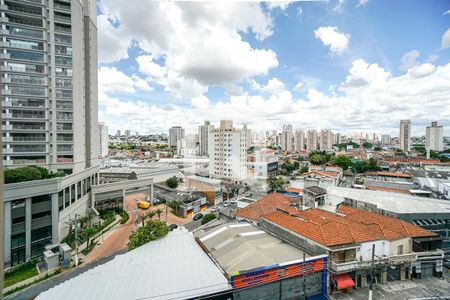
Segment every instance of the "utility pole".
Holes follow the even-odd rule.
[[[4,210],[3,187],[3,155],[1,155],[2,149],[2,136],[0,136],[0,192],[0,206],[0,286],[3,290],[4,272],[4,241],[5,237],[4,232]],[[0,293],[0,300],[3,299],[3,293]],[[1,113],[0,115],[0,122],[1,120]],[[1,93],[1,88],[0,91]]]
[[[306,287],[305,266],[306,268],[305,259],[305,253],[303,253],[303,265],[302,269],[303,277],[303,290],[304,300],[308,299],[307,298]]]
[[[371,276],[369,286],[369,295],[368,300],[372,300],[373,298],[373,292],[374,268],[375,250],[375,244],[373,244],[372,249],[372,257],[371,272]]]

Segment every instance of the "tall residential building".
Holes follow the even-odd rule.
[[[305,136],[303,131],[295,131],[294,136],[294,151],[299,152],[299,151],[303,151],[305,146]]]
[[[174,126],[169,129],[169,135],[168,139],[169,147],[178,147],[178,144],[180,140],[184,138],[185,134],[185,130],[180,126]]]
[[[108,127],[103,122],[99,122],[98,125],[98,133],[99,139],[98,137],[99,153],[99,157],[103,158],[107,156],[108,154],[108,146],[109,142]]]
[[[317,131],[314,129],[310,129],[312,130],[308,130],[307,135],[307,144],[306,142],[307,148],[307,152],[311,152],[317,150]]]
[[[251,147],[252,145],[252,134],[251,129],[248,128],[246,124],[244,125],[242,130],[243,130],[246,136],[246,145],[247,149]]]
[[[293,131],[293,129],[292,124],[283,124],[283,131]]]
[[[69,1],[55,0],[40,0],[18,1],[1,0],[0,11],[0,37],[2,42],[0,59],[3,150],[3,166],[7,168],[35,165],[66,173],[65,177],[8,184],[4,185],[4,217],[2,221],[4,226],[4,261],[6,266],[16,265],[32,258],[41,256],[46,245],[60,242],[68,232],[66,222],[76,214],[83,215],[91,204],[91,186],[98,183],[98,119],[96,2],[92,0]]]
[[[125,130],[124,134],[126,138],[132,137],[131,136],[131,130],[127,129],[128,130]]]
[[[431,126],[427,126],[426,129],[426,148],[432,150],[438,151],[442,151],[443,149],[443,126],[438,126],[438,122],[431,122]]]
[[[293,132],[291,131],[284,131],[280,133],[280,143],[279,145],[283,151],[287,151],[291,152],[293,149]]]
[[[117,138],[118,137],[121,136],[121,130],[117,130],[116,133]]]
[[[411,124],[410,120],[401,120],[400,123],[400,148],[402,151],[407,152],[411,151]]]
[[[219,128],[210,131],[208,143],[209,163],[209,173],[212,178],[226,179],[232,181],[244,181],[247,177],[247,169],[246,165],[247,157],[247,138],[245,130],[234,128],[232,120],[221,120]]]
[[[333,140],[334,140],[332,131],[328,129],[325,129],[320,131],[320,139],[319,137],[320,150],[327,150],[332,149],[333,144]]]
[[[387,145],[391,143],[391,136],[387,134],[383,134],[381,137],[381,141],[383,145]]]
[[[214,125],[211,125],[209,121],[205,121],[203,125],[199,126],[198,130],[199,146],[199,155],[202,156],[208,156],[208,142],[209,132],[214,129]]]

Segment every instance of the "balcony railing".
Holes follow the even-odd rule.
[[[12,164],[15,165],[20,165],[25,164],[23,165],[40,164],[44,164],[47,162],[44,160],[39,160],[21,159],[15,159],[17,160],[12,160]]]
[[[73,163],[74,161],[74,159],[72,158],[57,158],[57,162],[60,163]]]
[[[372,261],[362,261],[354,260],[356,261],[342,262],[338,262],[330,261],[329,266],[330,264],[330,269],[334,272],[340,273],[343,272],[348,272],[359,269],[370,268],[372,265]],[[387,258],[382,258],[380,259],[376,259],[374,262],[375,265],[383,265],[389,262]]]
[[[389,256],[389,262],[394,263],[392,264],[397,264],[407,262],[417,261],[417,254],[419,253],[407,253],[405,254],[399,255],[395,255]]]

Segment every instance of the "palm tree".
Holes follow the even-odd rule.
[[[151,220],[157,213],[157,209],[156,211],[152,211],[148,212],[146,216],[147,216],[147,218]]]
[[[163,212],[164,211],[160,208],[159,208],[155,210],[155,212],[158,216],[158,219],[161,220],[161,218],[160,217]]]
[[[96,214],[95,213],[91,208],[88,208],[86,214],[86,216],[85,217],[88,222],[89,226],[90,227],[91,227],[91,223]]]
[[[145,224],[145,220],[147,219],[148,215],[149,214],[142,214],[138,216],[138,221],[141,222],[142,226],[142,228]]]

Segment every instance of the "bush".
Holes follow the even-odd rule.
[[[201,224],[203,225],[215,219],[216,219],[216,215],[212,213],[207,213],[209,214],[205,214],[202,219]]]
[[[129,215],[126,211],[122,211],[120,214],[121,218],[122,218],[120,222],[121,224],[125,224],[128,220],[129,219]]]
[[[4,288],[15,284],[37,275],[38,275],[38,270],[37,272],[36,265],[37,261],[36,260],[32,260],[17,266],[5,272],[4,279]]]
[[[175,189],[178,185],[178,181],[177,177],[173,176],[175,177],[172,177],[166,180],[166,182],[167,186],[173,189]]]
[[[169,231],[168,227],[165,223],[158,220],[151,220],[146,222],[144,226],[139,228],[138,230],[131,233],[129,240],[128,245],[129,250],[132,250],[147,243],[161,238],[165,236]]]
[[[61,177],[65,176],[65,173],[59,172],[54,173],[49,171],[45,168],[36,166],[28,166],[12,169],[8,169],[4,171],[5,182],[6,184],[13,183],[23,182],[37,180],[48,179],[56,177]]]

